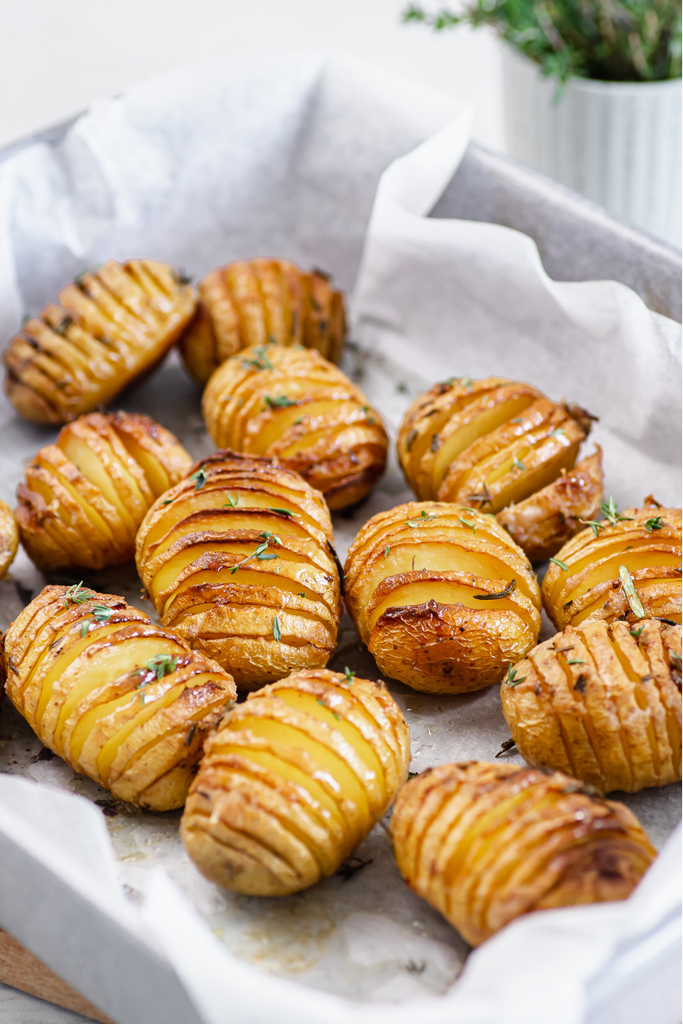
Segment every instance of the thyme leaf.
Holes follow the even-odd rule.
[[[206,468],[202,467],[189,477],[190,481],[195,481],[195,491],[199,490],[205,485],[207,478]]]
[[[474,598],[478,600],[494,600],[506,598],[516,589],[516,580],[514,577],[512,580],[504,590],[500,592],[480,595],[474,595]]]
[[[274,507],[270,507],[269,510],[278,513],[282,514],[288,517],[298,517],[298,514],[293,512],[290,510],[283,508]]]
[[[255,359],[242,359],[242,366],[248,369],[265,370],[274,370],[273,365],[266,352],[266,346],[260,346],[254,349]]]
[[[514,457],[511,463],[510,470],[517,468],[521,471],[525,471],[525,465],[516,457]]]
[[[636,588],[631,574],[626,566],[620,565],[618,570],[621,584],[631,610],[636,617],[641,619],[646,617],[644,609]]]
[[[651,533],[655,530],[659,530],[663,528],[662,518],[660,514],[659,516],[648,519],[644,525],[646,530]]]
[[[555,564],[564,571],[568,571],[568,566],[566,563],[555,557],[552,557],[548,560]]]
[[[414,528],[420,525],[424,522],[428,520],[432,520],[438,518],[438,514],[429,514],[423,509],[421,512],[420,517],[415,519],[407,520],[406,523],[409,527]]]
[[[264,395],[264,401],[270,409],[285,408],[297,405],[296,401],[292,401],[285,395],[273,397],[269,395]]]
[[[347,665],[344,669],[344,675],[346,676],[347,686],[352,684],[356,674],[354,670],[353,672]]]
[[[526,677],[516,677],[516,669],[511,665],[509,665],[507,675],[504,682],[507,686],[512,687],[516,686],[525,681]]]
[[[632,521],[632,518],[623,516],[616,506],[613,496],[610,496],[607,503],[601,498],[599,505],[600,511],[604,518],[607,519],[612,526],[616,526],[619,521]]]
[[[273,617],[272,632],[275,641],[279,643],[281,641],[282,633],[280,623],[277,615]]]

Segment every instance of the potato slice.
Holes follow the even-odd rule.
[[[575,405],[550,401],[531,385],[496,377],[475,381],[454,378],[438,384],[415,400],[405,415],[397,441],[398,455],[407,481],[421,500],[448,501],[496,514],[509,507],[521,508],[521,512],[501,520],[530,557],[538,560],[551,556],[576,529],[569,533],[565,523],[575,525],[584,514],[587,502],[584,483],[590,478],[592,492],[598,492],[593,505],[602,497],[601,473],[594,463],[584,465],[579,477],[571,477],[574,486],[552,487],[573,470],[581,444],[590,430],[592,417]]]
[[[4,502],[0,501],[0,580],[5,576],[16,555],[18,549],[19,537],[18,529],[14,514],[9,506]]]
[[[47,747],[66,760],[75,771],[84,773],[118,797],[146,809],[162,811],[182,806],[202,752],[204,738],[237,696],[233,679],[218,665],[198,652],[193,652],[179,636],[151,623],[147,615],[127,605],[121,597],[97,593],[80,586],[47,586],[11,624],[4,638],[8,696]]]
[[[447,503],[425,502],[406,504],[373,517],[362,528],[350,548],[346,566],[346,604],[363,640],[383,673],[419,690],[441,693],[459,693],[483,688],[501,679],[507,669],[536,643],[540,628],[540,590],[534,573],[525,555],[491,515]]]
[[[681,622],[681,510],[647,503],[642,509],[629,508],[620,513],[610,498],[610,503],[601,502],[601,508],[606,517],[595,521],[561,548],[545,576],[542,589],[544,607],[556,628],[561,629],[570,624],[575,626],[587,619],[601,618],[607,621],[623,618],[632,623],[645,616]],[[624,589],[619,571],[622,565],[632,580],[643,609],[636,612]]]
[[[324,667],[334,649],[341,612],[340,581],[334,554],[330,516],[322,496],[298,474],[274,460],[219,451],[196,465],[192,473],[153,504],[137,533],[136,552],[138,571],[163,623],[227,668],[242,688],[253,689],[300,669]]]
[[[297,345],[288,349],[276,344],[247,349],[225,361],[212,376],[204,393],[202,405],[208,432],[218,446],[252,454],[276,457],[303,476],[314,487],[322,492],[330,509],[340,509],[356,502],[367,494],[384,471],[387,455],[388,439],[378,412],[370,406],[364,394],[339,370],[317,353]]]
[[[86,272],[59,293],[59,305],[49,305],[36,317],[28,320],[6,349],[3,359],[7,371],[5,389],[10,401],[22,416],[37,423],[64,424],[112,400],[133,380],[158,363],[174,343],[194,314],[196,302],[193,288],[168,265],[150,260],[129,260],[122,264],[112,260],[95,270]]]
[[[628,896],[657,855],[635,815],[622,804],[592,797],[583,791],[583,785],[565,774],[480,762],[467,762],[428,769],[401,788],[390,823],[397,865],[407,884],[445,917],[471,945],[477,946],[518,916],[537,910],[623,899]]]
[[[156,498],[182,477],[192,464],[190,456],[171,433],[146,416],[123,412],[115,414],[91,413],[62,428],[55,444],[41,449],[26,470],[26,483],[19,485],[17,492],[19,502],[16,513],[21,540],[30,557],[40,569],[81,568],[95,570],[126,562],[133,557],[136,531],[145,514]]]
[[[234,892],[248,895],[279,896],[301,891],[334,872],[387,810],[407,776],[410,757],[408,728],[398,707],[382,684],[324,670],[300,671],[249,696],[248,700],[234,708],[208,742],[202,766],[191,789],[181,823],[181,835],[190,856],[204,876]]]
[[[258,259],[236,261],[211,271],[199,284],[199,306],[196,316],[180,341],[180,349],[186,368],[202,386],[224,360],[245,348],[276,342],[283,345],[302,345],[316,350],[335,364],[340,359],[346,337],[346,320],[343,294],[332,287],[328,276],[316,268],[307,273],[286,259]]]

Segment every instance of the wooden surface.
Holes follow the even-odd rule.
[[[78,1013],[102,1024],[115,1024],[107,1016],[68,985],[6,932],[0,929],[0,981],[24,992]]]

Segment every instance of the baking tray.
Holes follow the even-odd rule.
[[[434,208],[431,216],[493,222],[523,231],[536,240],[546,271],[557,280],[614,279],[632,287],[654,311],[681,321],[681,260],[678,251],[611,217],[595,205],[514,162],[471,143],[461,165]],[[0,924],[65,980],[114,1019],[131,1024],[159,1018],[171,1024],[200,1024],[199,1018],[174,972],[165,960],[140,941],[124,923],[99,913],[87,899],[78,896],[52,872],[51,866],[23,858],[21,843],[0,834],[0,856],[6,867],[16,866],[29,884],[35,906],[49,900],[54,909],[52,931],[37,923],[24,897],[10,884],[11,870],[0,875]],[[71,120],[0,150],[0,162],[35,141],[56,141],[68,130]],[[112,985],[110,973],[99,968],[105,962],[116,963],[119,976],[126,978],[126,985]],[[343,661],[353,636],[342,633],[340,639]],[[95,961],[90,953],[96,945],[100,954]],[[413,695],[412,703],[419,703],[423,695]],[[410,702],[409,691],[402,691]]]

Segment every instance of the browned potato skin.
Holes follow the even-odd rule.
[[[174,628],[193,647],[214,658],[232,674],[240,688],[253,689],[281,678],[297,669],[323,668],[334,650],[341,611],[340,580],[334,554],[330,513],[322,497],[301,476],[275,460],[220,450],[195,465],[191,474],[155,502],[145,518],[136,537],[137,569],[164,625]],[[265,560],[254,555],[266,540]],[[282,636],[276,640],[276,617]]]
[[[604,493],[601,448],[596,445],[597,451],[576,464],[574,469],[562,473],[554,482],[517,504],[512,504],[497,514],[497,519],[524,551],[532,562],[544,561],[556,554],[562,545],[582,530],[584,522],[592,520],[598,515],[600,501]]]
[[[6,369],[5,389],[11,403],[22,417],[41,424],[64,424],[111,401],[132,381],[157,364],[172,346],[194,314],[196,303],[194,290],[171,266],[153,260],[129,260],[122,264],[112,260],[96,270],[87,272],[59,292],[59,305],[47,305],[37,317],[29,319],[9,344],[2,358]]]
[[[196,381],[203,385],[224,360],[245,348],[275,342],[287,346],[297,344],[317,350],[334,364],[340,360],[346,336],[344,296],[330,284],[329,276],[318,270],[304,271],[288,260],[259,258],[230,263],[211,271],[199,284],[199,305],[196,316],[180,340],[180,351],[187,368]]]
[[[501,694],[503,712],[519,752],[530,765],[564,771],[604,793],[616,790],[635,792],[647,787],[664,785],[681,779],[681,627],[664,625],[657,620],[643,620],[634,628],[619,620],[609,624],[601,619],[588,619],[576,628],[571,626],[538,646],[514,668],[514,675],[503,683]]]
[[[626,899],[657,855],[636,817],[624,805],[587,795],[581,783],[559,772],[548,774],[535,769],[479,762],[466,762],[429,769],[407,783],[398,794],[390,826],[398,868],[409,887],[436,909],[475,947],[519,916],[536,910]]]
[[[98,412],[81,417],[61,430],[55,443],[41,449],[26,470],[26,482],[18,486],[16,516],[22,543],[32,561],[44,571],[68,568],[97,570],[129,561],[134,556],[136,530],[157,496],[184,476],[192,464],[192,459],[173,434],[146,416],[135,413],[102,414]],[[107,497],[96,480],[88,477],[80,455],[70,458],[68,452],[73,441],[84,443],[98,460],[117,494],[123,510]],[[145,458],[155,465],[152,473],[145,470]]]
[[[204,737],[234,701],[236,692],[233,679],[214,662],[189,648],[179,636],[151,623],[148,617],[116,596],[60,586],[47,586],[10,626],[4,638],[4,654],[7,671],[6,694],[31,726],[42,742],[75,770],[85,774],[120,798],[145,809],[163,811],[182,806],[201,755]],[[161,676],[146,664],[157,652],[177,661]],[[137,718],[137,725],[113,747],[113,757],[102,763],[106,743]],[[108,704],[111,709],[93,722],[83,716]],[[158,705],[150,716],[145,709],[158,701]]]
[[[0,580],[5,576],[17,553],[19,540],[19,534],[14,514],[8,505],[0,500]]]
[[[594,463],[584,468],[580,477],[572,478],[573,486],[551,486],[573,470],[580,446],[590,431],[592,416],[573,404],[553,402],[532,385],[491,376],[482,380],[452,379],[437,384],[415,400],[405,414],[397,440],[398,455],[406,479],[420,500],[448,501],[497,514],[529,557],[543,559],[552,555],[579,526],[589,497],[584,486],[590,478],[589,491],[601,490],[601,469]],[[502,513],[509,506],[515,506],[515,512]]]
[[[247,349],[225,361],[212,376],[204,392],[202,406],[208,432],[218,447],[278,458],[303,476],[311,486],[322,492],[331,511],[344,508],[364,498],[385,470],[388,446],[388,438],[378,412],[370,406],[366,396],[343,373],[315,351],[297,346],[266,345]],[[289,403],[284,408],[276,404],[278,399]]]
[[[181,824],[181,835],[190,856],[205,877],[236,893],[261,896],[283,896],[302,890],[333,874],[385,813],[408,774],[410,756],[408,727],[385,685],[324,670],[298,672],[255,693],[229,713],[206,744],[204,759],[190,792]],[[291,740],[297,734],[314,740],[343,763],[345,774],[336,775],[304,743]]]
[[[526,557],[493,517],[447,503],[413,502],[376,515],[361,528],[350,549],[345,567],[347,609],[382,673],[424,692],[459,693],[480,689],[499,681],[507,668],[536,644],[540,629],[540,593],[536,577]],[[478,600],[475,595],[499,594],[514,578],[517,586],[506,599]],[[479,561],[482,567],[480,573],[473,571]]]
[[[555,563],[551,563],[542,585],[543,604],[549,617],[559,631],[568,625],[577,625],[587,618],[601,618],[607,621],[622,618],[631,623],[638,622],[629,605],[618,575],[618,567],[622,563],[631,573],[646,616],[681,622],[681,510],[652,504],[639,509],[629,508],[619,513],[626,518],[613,525],[602,519],[596,537],[592,528],[587,527],[559,550],[557,558],[569,567],[567,572]],[[645,523],[661,515],[661,528],[648,531]]]

